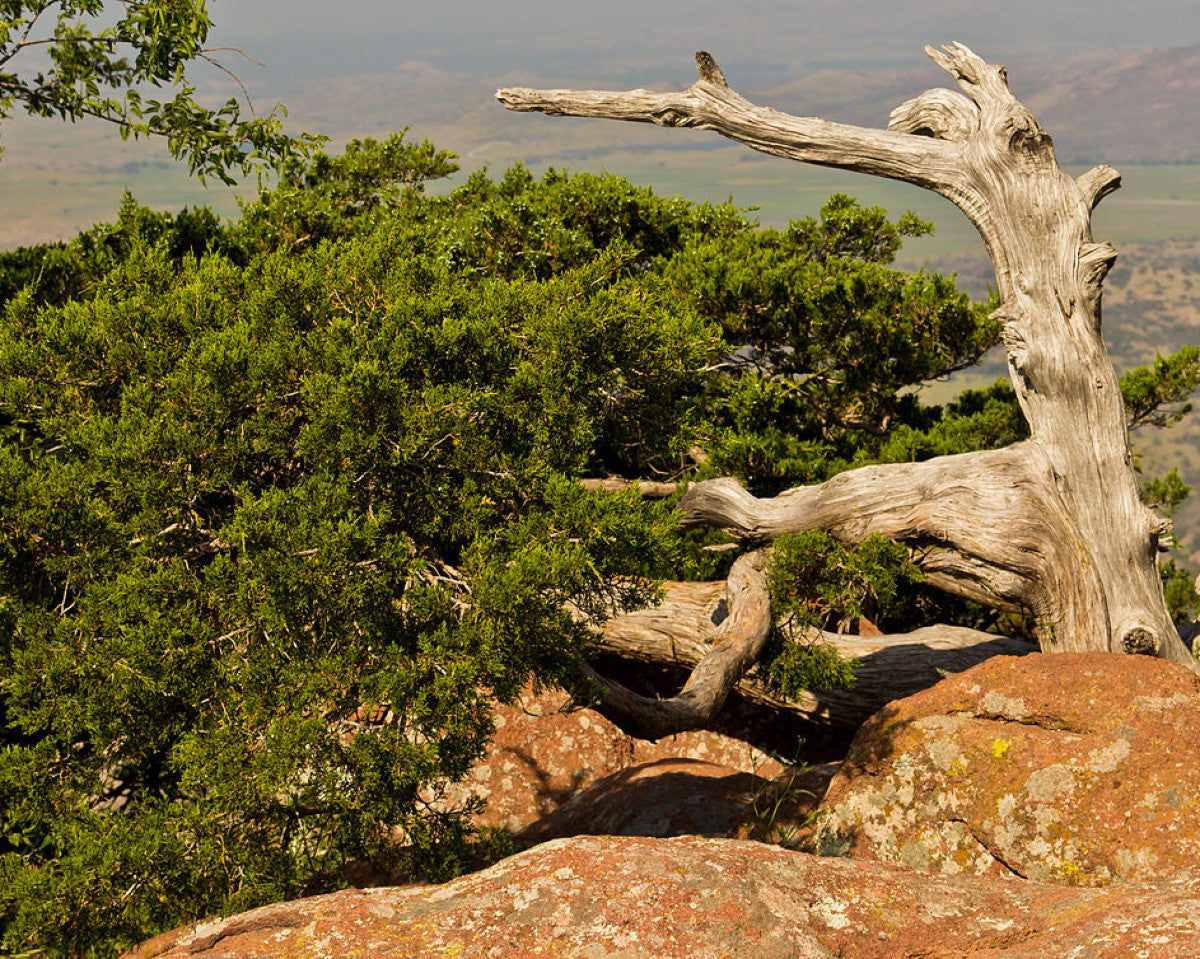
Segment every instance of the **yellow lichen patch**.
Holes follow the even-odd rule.
[[[1003,738],[996,738],[992,745],[994,757],[998,759],[1002,758],[1009,750],[1011,746],[1011,741]]]
[[[1072,861],[1065,861],[1060,864],[1057,872],[1059,877],[1068,884],[1077,886],[1080,882],[1080,869],[1078,864]]]

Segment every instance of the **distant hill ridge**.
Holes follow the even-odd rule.
[[[1091,53],[1062,58],[1039,58],[1010,63],[1010,78],[1015,92],[1053,137],[1060,163],[1200,163],[1200,48],[1199,44],[1185,47],[1147,50],[1135,53]],[[863,69],[824,69],[769,90],[765,99],[779,109],[871,126],[884,125],[889,111],[909,96],[941,84],[924,64],[898,69],[871,69],[867,63]]]
[[[489,70],[444,69],[422,59],[404,61],[386,72],[308,79],[288,97],[294,114],[330,133],[394,128],[399,110],[406,124],[467,156],[478,150],[492,164],[519,159],[575,165],[582,156],[594,158],[614,149],[714,149],[720,142],[705,137],[664,139],[652,128],[613,129],[604,124],[529,123],[530,118],[506,116],[491,99],[496,86],[679,88],[694,74],[686,57],[668,62],[635,53],[613,61],[608,75],[604,53],[598,60],[585,64],[588,76],[566,76],[512,68],[500,76]],[[1149,49],[1136,52],[1090,52],[1061,57],[1036,56],[1007,62],[1014,91],[1053,137],[1061,163],[1166,164],[1200,163],[1200,44],[1184,47]],[[745,75],[745,63],[722,60],[720,36],[708,44],[738,91],[755,102],[791,113],[874,127],[883,127],[892,108],[931,87],[954,87],[953,81],[925,59],[918,44],[903,65],[878,65],[870,59],[830,66],[799,59],[784,83]],[[966,42],[988,55],[986,39],[961,37]]]

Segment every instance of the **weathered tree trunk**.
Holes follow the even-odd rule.
[[[681,503],[685,523],[715,525],[756,544],[790,531],[823,528],[850,544],[876,533],[911,544],[928,578],[942,589],[1002,608],[1023,608],[1033,613],[1044,652],[1104,650],[1155,655],[1198,668],[1168,614],[1157,566],[1157,541],[1167,526],[1140,502],[1118,381],[1101,336],[1101,285],[1117,254],[1110,244],[1092,242],[1089,215],[1099,200],[1119,186],[1118,172],[1102,165],[1074,179],[1058,168],[1050,138],[1009,90],[1005,68],[985,62],[963,45],[927,51],[967,95],[935,88],[893,110],[887,130],[874,130],[787,115],[754,105],[732,90],[708,53],[698,53],[699,81],[686,90],[672,93],[505,89],[496,95],[508,109],[628,120],[711,130],[772,155],[902,180],[933,191],[953,201],[975,223],[994,265],[1002,302],[998,312],[1013,386],[1031,429],[1030,439],[1002,450],[943,457],[904,466],[867,467],[769,499],[756,499],[730,479],[694,485]]]
[[[651,699],[639,695],[585,666],[584,676],[595,688],[590,691],[596,709],[631,735],[651,740],[707,725],[721,709],[731,691],[760,657],[772,630],[770,602],[763,570],[764,555],[757,551],[743,555],[734,563],[727,581],[717,584],[722,595],[716,603],[708,590],[689,590],[689,597],[700,596],[702,600],[687,611],[675,610],[683,630],[675,631],[675,624],[668,626],[666,649],[675,640],[699,639],[679,661],[693,668],[681,692],[668,699]],[[627,639],[639,631],[627,621],[623,630],[620,619],[607,625],[603,633],[614,643],[623,634]],[[662,609],[651,612],[651,624],[661,622]],[[692,584],[699,588],[709,584]]]

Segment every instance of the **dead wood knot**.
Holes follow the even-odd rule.
[[[1159,651],[1159,645],[1154,635],[1149,629],[1140,626],[1132,628],[1125,633],[1121,640],[1121,645],[1124,651],[1129,654],[1155,656]]]

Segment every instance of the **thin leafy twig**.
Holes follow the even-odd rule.
[[[45,12],[51,8],[60,4],[61,0],[50,0],[45,6],[35,12],[33,16],[28,23],[20,39],[14,47],[12,51],[0,58],[0,66],[4,65],[24,47],[30,45],[27,41],[37,22]]]
[[[235,82],[241,90],[251,115],[257,116],[252,99],[243,81],[231,70],[210,54],[221,51],[237,53],[253,63],[261,69],[263,65],[245,52],[236,47],[223,46],[203,49],[198,53],[199,57],[223,72]]]

